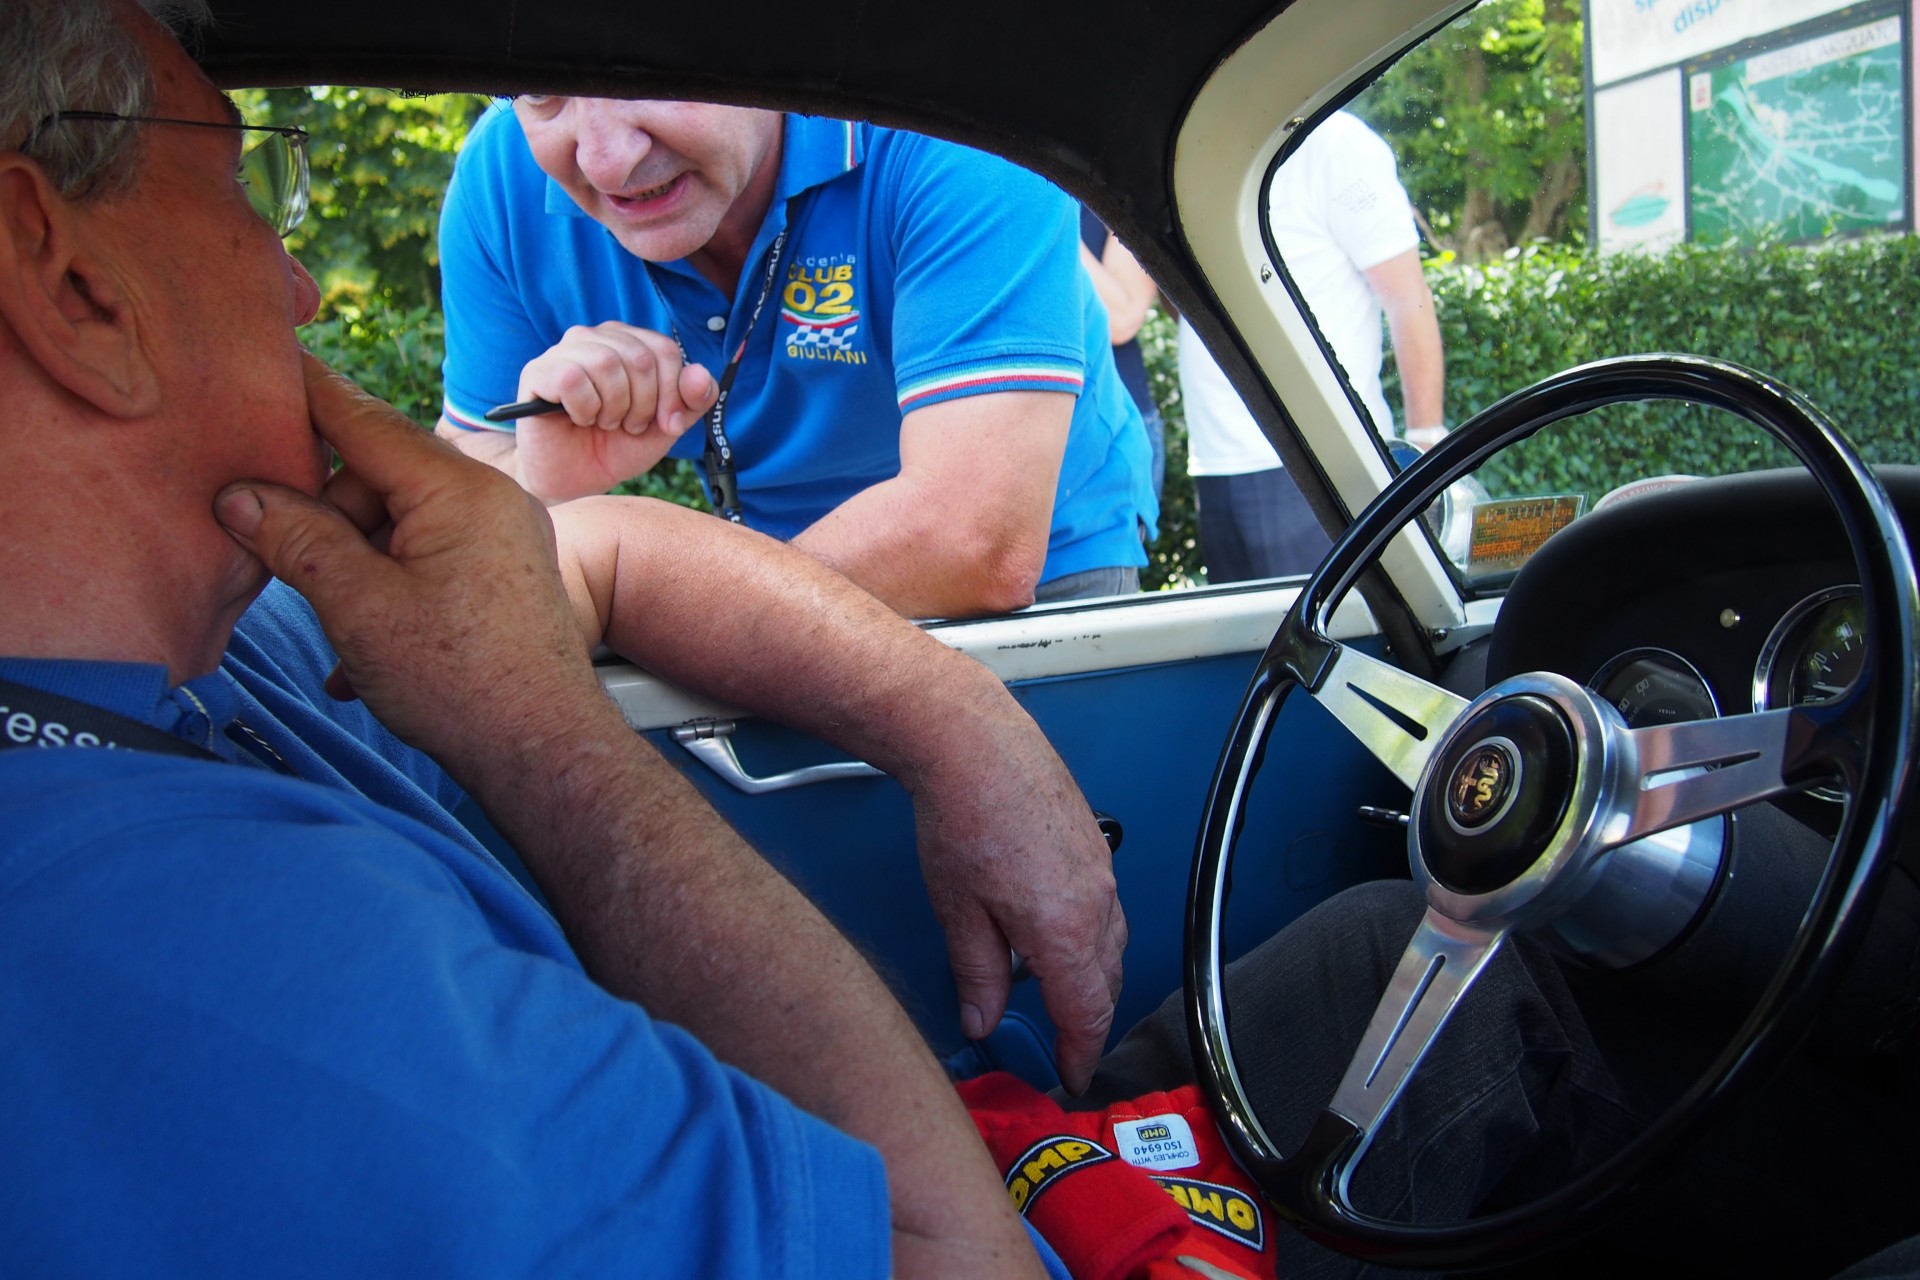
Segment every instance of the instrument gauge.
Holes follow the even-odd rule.
[[[1756,665],[1753,696],[1755,711],[1830,702],[1845,692],[1859,674],[1865,657],[1863,601],[1858,586],[1844,584],[1812,594],[1789,609],[1769,634]]]
[[[1718,704],[1708,683],[1691,663],[1674,652],[1657,648],[1643,648],[1622,653],[1605,664],[1589,683],[1589,687],[1618,710],[1630,729],[1715,718],[1719,715]]]
[[[1798,602],[1783,615],[1765,641],[1755,668],[1753,703],[1756,711],[1827,703],[1841,696],[1859,676],[1865,657],[1864,604],[1858,585],[1841,585],[1819,591]],[[1836,803],[1844,799],[1843,793],[1831,787],[1815,787],[1806,794]]]

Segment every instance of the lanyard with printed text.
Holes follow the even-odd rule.
[[[138,750],[203,759],[219,759],[210,750],[138,721],[90,704],[0,679],[0,749],[71,746]]]
[[[0,750],[33,747],[66,747],[133,750],[223,762],[222,758],[207,748],[146,724],[90,704],[0,678]],[[248,726],[236,719],[228,728],[227,735],[239,747],[277,772],[293,774],[285,759]]]
[[[703,469],[716,514],[737,525],[745,522],[740,504],[733,449],[724,429],[724,415],[730,392],[750,338],[776,281],[787,231],[783,229],[776,237],[769,251],[764,281],[739,344],[720,376],[715,403],[705,417],[706,444],[702,459]],[[671,307],[649,269],[648,278],[668,315],[670,326],[684,362],[689,359]]]

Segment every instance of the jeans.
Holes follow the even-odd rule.
[[[1331,546],[1330,539],[1283,467],[1241,474],[1194,477],[1201,548],[1209,584],[1305,574],[1315,568]]]
[[[1130,565],[1087,570],[1065,575],[1039,584],[1035,594],[1035,604],[1071,600],[1077,600],[1138,593],[1140,587],[1138,569]]]

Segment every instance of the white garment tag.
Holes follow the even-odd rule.
[[[1150,1169],[1180,1169],[1198,1165],[1201,1159],[1189,1124],[1181,1115],[1171,1113],[1130,1121],[1119,1121],[1114,1124],[1115,1149],[1122,1159],[1135,1166]]]

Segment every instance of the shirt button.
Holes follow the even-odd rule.
[[[710,316],[706,322],[706,326],[710,332],[721,332],[725,330],[727,322],[725,317],[720,315]]]

